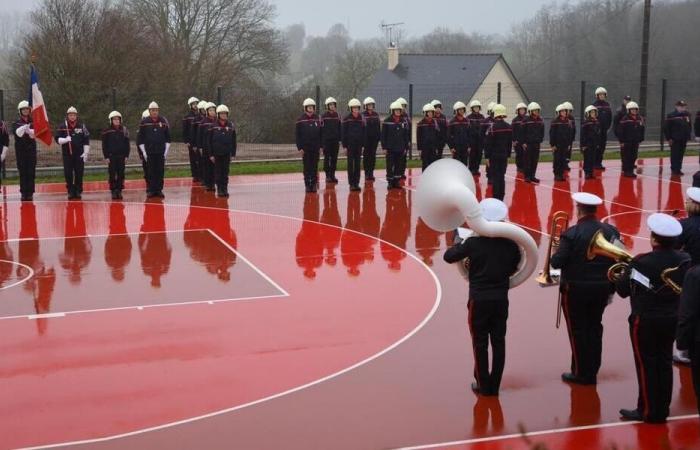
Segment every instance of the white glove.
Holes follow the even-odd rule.
[[[8,147],[4,146],[2,147],[2,151],[0,154],[0,162],[4,162],[6,158],[8,149]]]
[[[58,138],[58,143],[61,145],[67,144],[67,143],[71,142],[71,140],[70,136],[66,137],[62,137]]]
[[[28,128],[28,133],[31,139],[32,137],[32,140],[35,136],[35,134],[34,129],[30,128]]]
[[[169,152],[170,146],[171,145],[170,143],[166,143],[165,146],[164,159],[166,159]]]
[[[145,145],[144,144],[140,144],[139,147],[140,150],[144,159],[144,161],[147,161],[147,154],[145,149]]]
[[[17,128],[16,133],[17,136],[22,138],[27,131],[29,127],[29,125],[27,124]]]
[[[88,157],[90,148],[89,145],[84,145],[83,148],[83,153],[81,156],[84,162],[87,162]]]

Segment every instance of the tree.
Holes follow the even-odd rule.
[[[385,62],[385,51],[382,44],[378,39],[374,41],[360,41],[356,42],[342,55],[336,58],[333,83],[338,91],[338,94],[344,98],[356,97],[360,91],[368,85],[377,71]]]

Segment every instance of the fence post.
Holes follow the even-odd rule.
[[[413,130],[412,122],[413,114],[413,84],[409,84],[408,112],[407,110],[409,124],[411,124],[411,135]],[[411,144],[409,147],[409,159],[413,160],[413,144],[412,146],[413,139],[413,135],[409,136],[409,141]]]
[[[117,92],[116,87],[112,87],[111,94],[112,106],[112,110],[117,110],[117,102],[116,98]]]
[[[218,86],[217,89],[217,104],[219,105],[223,104],[223,91],[221,86]]]
[[[580,88],[580,123],[583,124],[584,118],[584,114],[586,99],[586,81],[581,81]]]
[[[321,107],[320,109],[321,101],[321,92],[320,85],[316,85],[316,97],[317,111],[320,115],[321,111]]]
[[[501,103],[502,89],[502,85],[500,81],[497,84],[497,103],[499,104]]]
[[[664,129],[666,113],[667,91],[667,79],[663,78],[661,86],[661,103],[660,126],[660,133],[659,138],[660,148],[663,152],[665,143],[664,138],[664,134],[663,129]]]

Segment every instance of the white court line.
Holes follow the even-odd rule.
[[[515,439],[527,437],[533,437],[563,433],[590,430],[619,427],[643,424],[643,422],[637,421],[623,421],[617,422],[564,428],[514,434],[486,437],[429,444],[406,447],[400,447],[394,450],[412,450],[431,449],[459,445],[473,444],[510,439]],[[694,419],[698,418],[697,414],[669,417],[667,421],[676,421]]]
[[[394,244],[371,235],[357,231],[346,229],[339,226],[308,220],[301,218],[270,213],[243,210],[229,209],[228,212],[278,218],[303,222],[315,223],[341,230],[346,230],[377,241],[402,252],[413,259],[431,275],[436,288],[436,297],[431,309],[416,327],[391,345],[372,355],[346,368],[316,380],[276,394],[244,404],[186,419],[116,435],[78,441],[42,445],[33,447],[28,447],[16,450],[34,450],[65,447],[110,441],[186,424],[250,407],[316,386],[350,372],[375,360],[390,352],[408,340],[420,331],[433,317],[441,303],[442,295],[442,286],[437,276],[432,269],[414,254]],[[166,204],[172,207],[193,207],[208,210],[219,211],[223,208],[218,208],[206,206],[194,206],[182,204]],[[90,203],[109,204],[109,201],[86,200],[82,203]],[[64,203],[67,201],[36,201],[34,203]],[[123,202],[141,205],[141,202]]]
[[[179,233],[183,233],[193,231],[204,232],[209,230],[204,228],[202,229],[181,229],[173,230],[151,231],[137,231],[122,233],[93,234],[70,236],[59,236],[37,237],[10,239],[1,242],[20,242],[38,240],[38,241],[49,240],[71,239],[78,238],[106,237],[113,236],[123,236],[132,235],[136,236],[144,234],[158,234]]]
[[[0,262],[5,262],[14,265],[22,267],[28,270],[28,275],[24,278],[8,285],[0,287],[0,291],[2,290],[9,289],[23,283],[27,281],[33,277],[35,272],[30,266],[17,262],[8,260],[0,259]]]

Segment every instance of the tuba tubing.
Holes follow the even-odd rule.
[[[515,287],[528,280],[537,267],[538,255],[537,246],[533,238],[523,229],[516,225],[505,222],[490,222],[483,218],[479,202],[474,193],[475,187],[472,175],[461,162],[451,159],[441,159],[431,164],[421,176],[416,192],[416,204],[418,214],[429,227],[442,232],[450,231],[460,226],[466,221],[470,229],[480,236],[506,238],[512,240],[519,246],[521,253],[521,262],[517,271],[510,279],[510,288]]]

